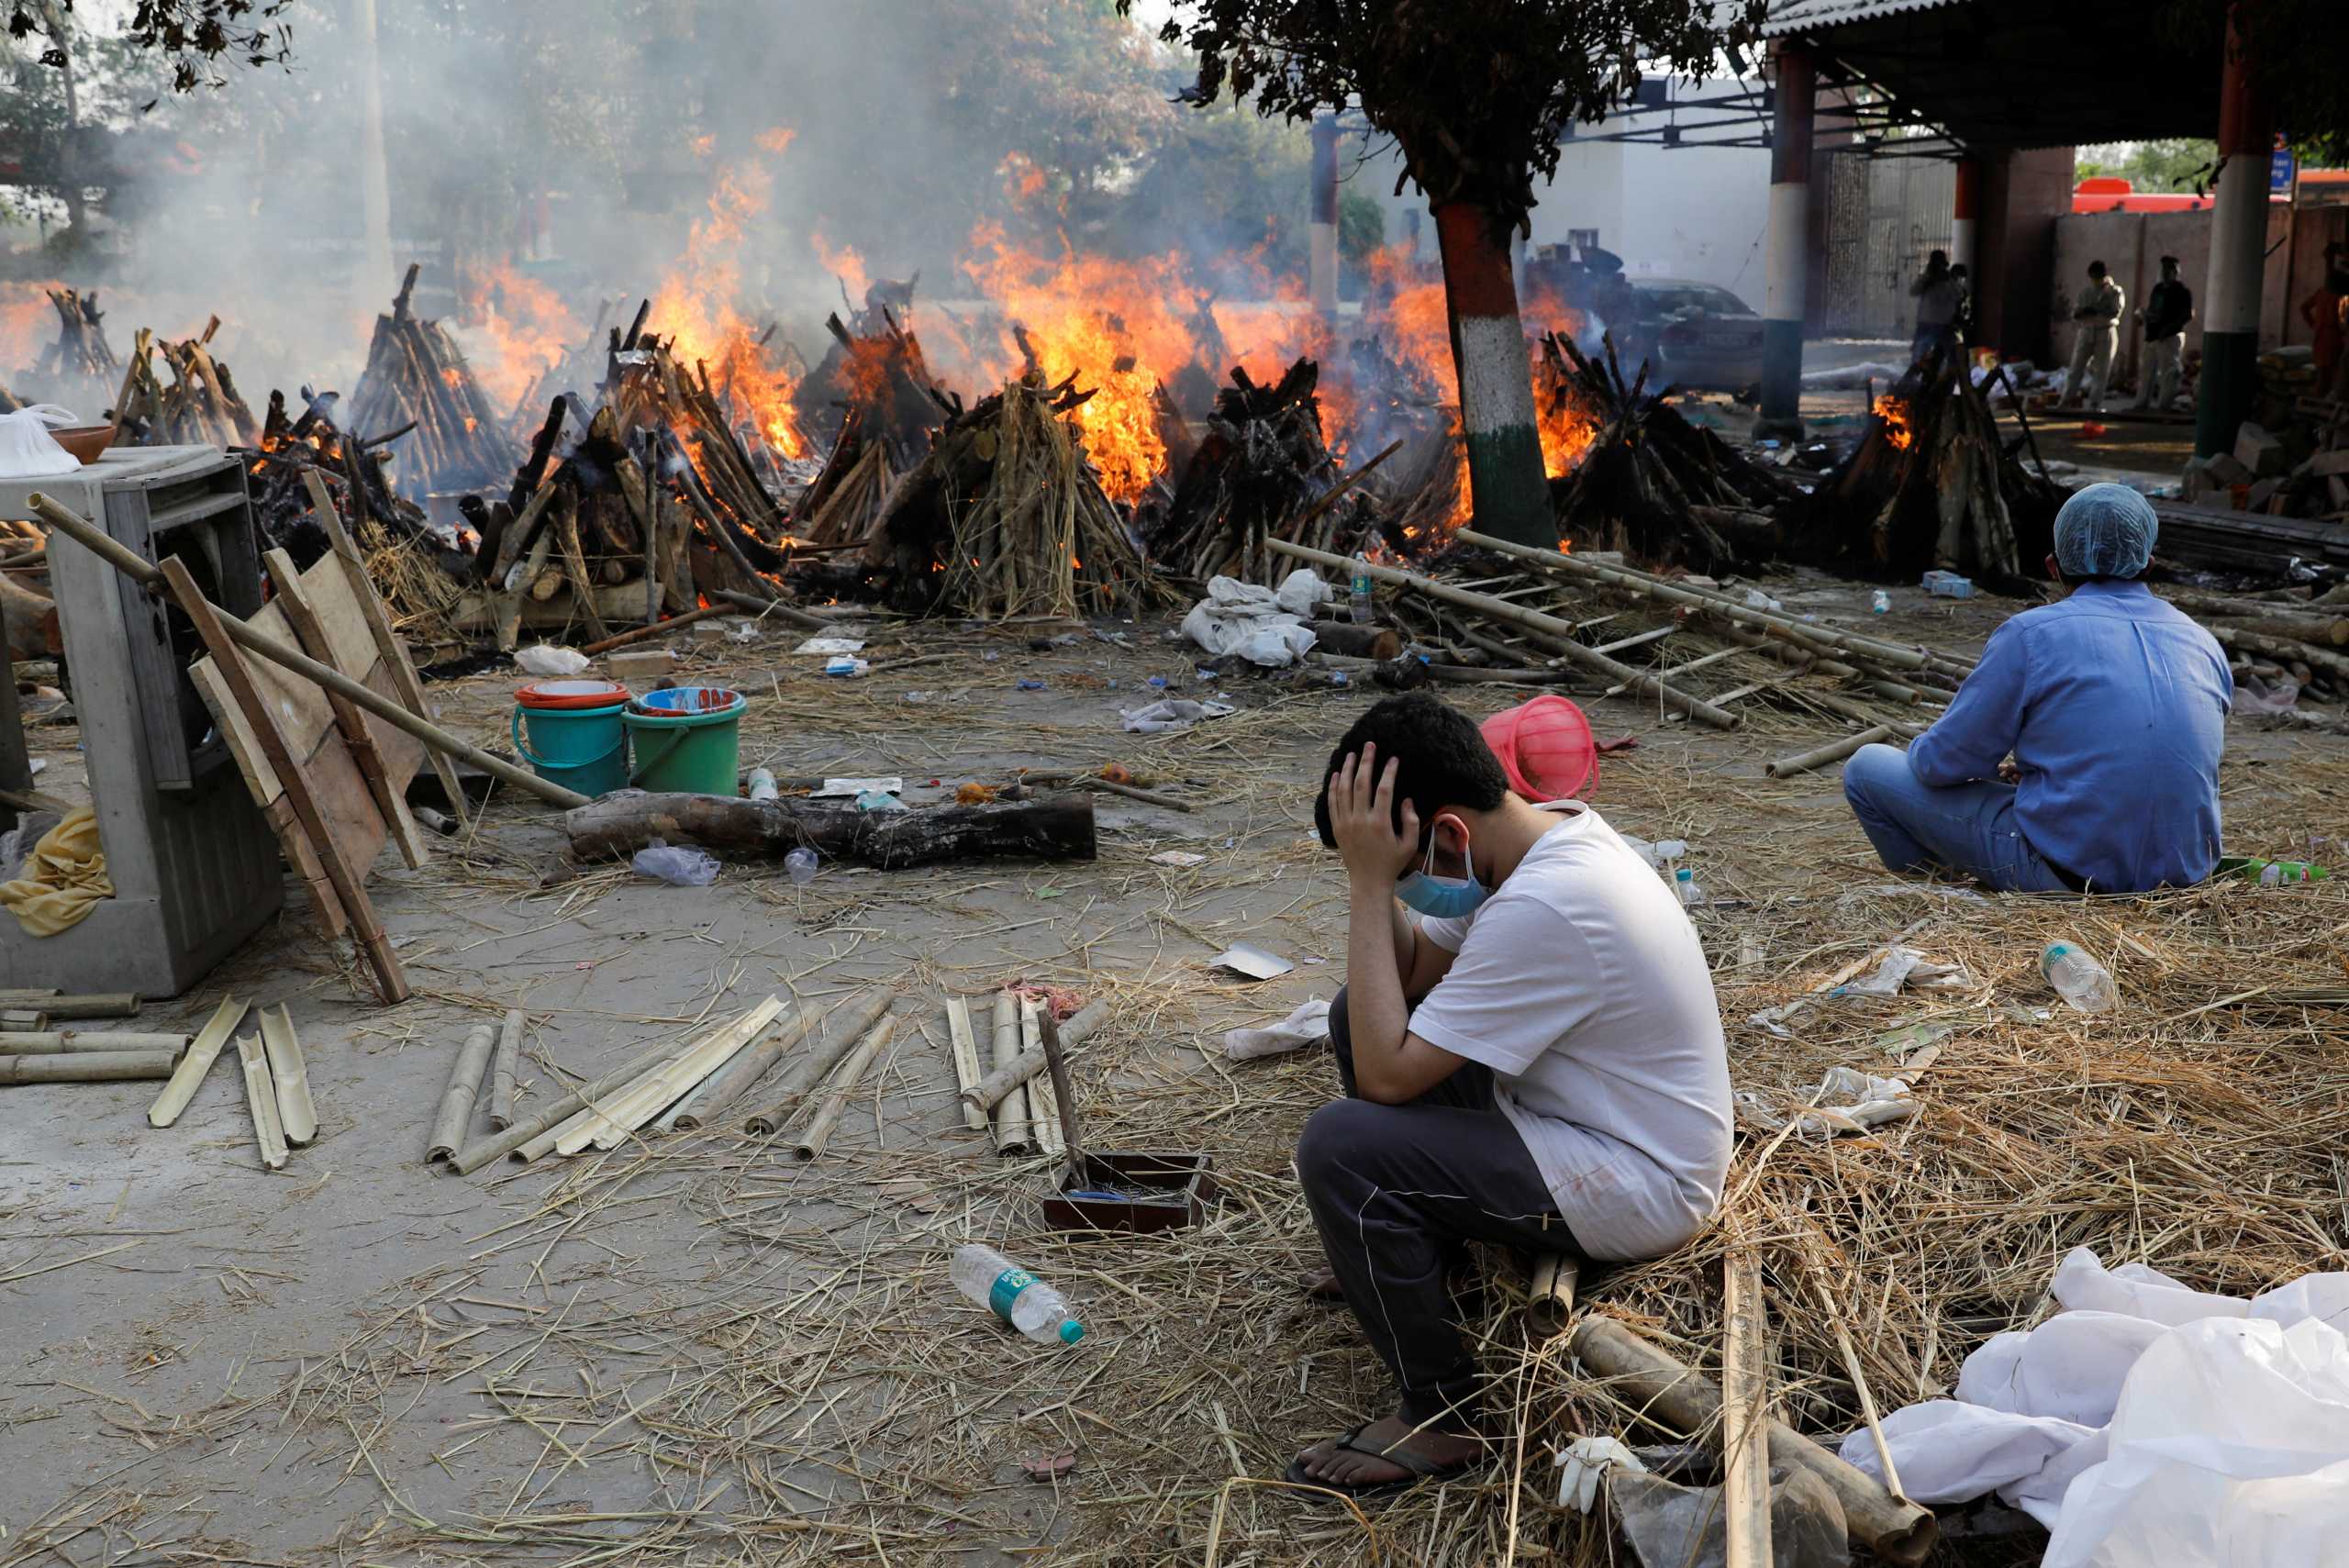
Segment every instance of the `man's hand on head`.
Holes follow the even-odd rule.
[[[1330,833],[1352,882],[1390,893],[1395,883],[1419,858],[1419,823],[1415,809],[1408,800],[1401,805],[1399,830],[1397,825],[1395,786],[1399,762],[1389,759],[1381,769],[1375,743],[1365,743],[1361,751],[1347,756],[1327,784]]]

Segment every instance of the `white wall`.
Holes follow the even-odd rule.
[[[1579,139],[1564,145],[1555,182],[1537,184],[1531,244],[1564,244],[1570,229],[1598,228],[1599,245],[1620,255],[1633,273],[1694,278],[1729,289],[1760,308],[1762,246],[1766,219],[1770,154],[1761,148],[1663,147],[1653,143],[1604,143]],[[1389,210],[1387,234],[1397,242],[1405,233],[1401,212],[1425,209],[1425,198],[1413,187],[1393,194],[1399,163],[1390,149],[1367,161],[1358,161],[1362,142],[1351,141],[1340,164],[1346,189],[1371,195]],[[1720,97],[1736,91],[1735,83],[1718,79],[1697,87],[1673,83],[1675,96]],[[1664,114],[1605,122],[1588,134],[1661,125]],[[1431,261],[1436,254],[1431,221],[1423,220],[1420,254]],[[1686,119],[1711,120],[1728,117],[1723,110],[1685,110]]]

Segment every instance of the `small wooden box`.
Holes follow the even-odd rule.
[[[1147,1189],[1150,1195],[1128,1197],[1073,1195],[1094,1190],[1092,1184],[1075,1184],[1064,1170],[1053,1192],[1042,1201],[1042,1215],[1047,1227],[1063,1229],[1149,1233],[1202,1224],[1219,1195],[1208,1153],[1094,1152],[1087,1155],[1093,1183],[1128,1188]]]

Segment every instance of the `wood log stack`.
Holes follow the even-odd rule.
[[[66,382],[79,379],[112,385],[120,371],[120,362],[106,338],[96,290],[84,294],[67,286],[45,291],[60,316],[60,337],[36,364],[36,373]]]
[[[1927,569],[1949,569],[1992,584],[2020,581],[2052,551],[2054,517],[2069,492],[2026,467],[2004,444],[1986,399],[1961,361],[1929,360],[1875,402],[1867,432],[1851,457],[1809,493],[1778,508],[1787,554],[1798,561],[1863,578],[1915,582]]]
[[[2205,626],[2226,651],[2239,688],[2253,687],[2273,698],[2281,698],[2284,683],[2291,682],[2295,696],[2335,701],[2349,695],[2349,585],[2310,599],[2288,592],[2258,598],[2169,588],[2163,595]]]
[[[498,417],[490,407],[462,351],[439,322],[414,316],[410,305],[420,265],[410,265],[389,313],[377,317],[366,365],[351,400],[347,427],[371,446],[387,442],[412,495],[473,490],[496,483],[510,468],[514,456]]]
[[[1272,386],[1258,385],[1242,368],[1234,367],[1163,514],[1143,523],[1155,563],[1201,583],[1219,573],[1262,583],[1291,569],[1263,548],[1267,536],[1350,555],[1360,547],[1372,521],[1356,509],[1316,505],[1338,482],[1338,467],[1325,445],[1316,389],[1320,370],[1313,359],[1300,359]]]
[[[117,444],[248,446],[255,441],[259,429],[250,408],[239,393],[227,365],[211,355],[208,346],[221,323],[216,315],[198,337],[180,341],[158,340],[151,328],[139,328],[116,403]],[[157,374],[152,362],[159,354],[173,379],[167,386]]]
[[[1579,462],[1551,484],[1562,540],[1582,550],[1618,550],[1652,568],[1681,564],[1704,573],[1770,556],[1779,537],[1769,512],[1799,494],[1790,481],[1744,457],[1709,429],[1693,424],[1664,399],[1670,387],[1648,394],[1646,364],[1627,384],[1609,341],[1603,361],[1585,355],[1568,336],[1553,333],[1543,339],[1539,407],[1545,425],[1597,425]]]
[[[911,469],[929,450],[931,436],[951,407],[929,368],[918,337],[884,304],[860,314],[853,328],[836,313],[827,317],[826,327],[835,342],[823,361],[803,384],[802,417],[810,436],[837,444],[852,418],[861,426],[863,442],[881,445],[893,467],[900,473]]]
[[[1173,602],[1174,596],[1150,569],[1129,536],[1125,519],[1101,489],[1066,415],[1088,397],[1067,381],[1051,387],[1027,376],[949,417],[930,454],[900,482],[890,502],[874,550],[886,550],[897,606],[918,613],[935,610],[977,617],[1090,615]]]
[[[471,562],[453,541],[435,533],[419,504],[398,494],[384,471],[381,447],[360,442],[335,423],[340,401],[337,394],[317,395],[304,388],[305,411],[298,417],[290,417],[284,394],[273,391],[258,439],[245,455],[249,486],[266,544],[286,550],[298,567],[306,570],[330,549],[330,537],[316,509],[315,474],[340,510],[363,538],[373,525],[391,541],[421,541],[431,550],[440,568],[453,578],[471,569]],[[393,584],[377,584],[406,613],[420,607],[405,602]]]

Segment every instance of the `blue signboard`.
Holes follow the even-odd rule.
[[[2270,177],[2271,195],[2289,195],[2293,190],[2296,169],[2296,161],[2293,153],[2288,149],[2278,148],[2272,152]]]

